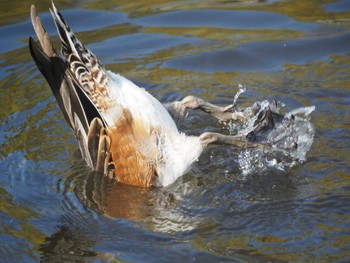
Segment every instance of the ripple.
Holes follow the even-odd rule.
[[[282,42],[266,42],[260,43],[258,42],[241,45],[233,49],[225,49],[207,52],[203,52],[200,54],[193,55],[182,58],[175,58],[164,62],[161,66],[163,68],[168,68],[182,69],[187,71],[211,73],[218,72],[243,72],[266,71],[280,71],[285,64],[304,64],[314,61],[327,60],[332,54],[347,54],[349,49],[346,43],[350,41],[350,33],[337,36],[320,39],[301,40],[297,40]]]
[[[298,22],[288,17],[281,14],[262,11],[234,11],[216,10],[210,9],[212,10],[198,10],[176,11],[157,14],[143,17],[131,20],[132,22],[140,25],[150,27],[150,26],[175,27],[212,27],[225,28],[248,29],[279,29],[302,30],[308,30],[318,27],[315,24]]]
[[[0,252],[2,261],[34,262],[41,261],[152,262],[156,260],[174,262],[202,261],[207,262],[336,262],[349,259],[349,154],[349,38],[346,0],[325,4],[315,2],[271,1],[200,2],[186,1],[180,3],[91,1],[82,5],[95,10],[83,10],[81,3],[70,3],[78,8],[61,11],[79,37],[112,69],[128,75],[166,102],[192,94],[220,105],[232,103],[232,83],[247,83],[249,96],[242,101],[249,104],[262,99],[278,99],[293,108],[315,104],[317,109],[312,118],[316,132],[314,145],[308,154],[308,162],[292,167],[281,167],[279,162],[292,160],[265,152],[238,150],[232,147],[209,147],[190,172],[166,189],[142,189],[121,185],[89,170],[81,159],[74,136],[66,125],[47,85],[37,70],[28,53],[27,38],[34,33],[27,14],[23,15],[24,1],[8,1],[4,10],[10,14],[0,29],[0,34],[4,36],[0,50],[1,107],[0,120],[0,205]],[[179,128],[191,134],[199,134],[205,129],[229,134],[228,128],[201,113],[192,112]],[[49,33],[56,36],[54,25],[46,6],[40,4],[40,13]]]

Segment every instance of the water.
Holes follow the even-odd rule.
[[[238,100],[238,104],[245,107],[266,99],[284,102],[287,112],[299,107],[315,105],[316,109],[310,117],[315,129],[314,142],[303,163],[280,169],[277,157],[272,156],[261,164],[258,153],[238,151],[229,147],[210,147],[187,175],[166,189],[142,189],[119,185],[89,171],[81,159],[74,136],[65,123],[48,86],[36,68],[28,52],[27,38],[34,35],[29,18],[30,1],[1,1],[0,44],[0,172],[0,262],[115,262],[218,262],[346,262],[350,260],[350,179],[349,175],[350,133],[350,56],[350,1],[180,1],[87,1],[56,3],[78,36],[100,59],[109,69],[122,74],[146,89],[163,102],[180,99],[187,95],[195,95],[221,105],[231,104],[239,84],[245,85],[247,90]],[[179,127],[184,132],[197,135],[204,131],[228,132],[226,126],[200,112],[192,112]],[[50,34],[56,33],[48,11],[49,2],[33,0]],[[257,154],[256,159],[251,159],[252,154]],[[251,169],[246,172],[244,164]]]

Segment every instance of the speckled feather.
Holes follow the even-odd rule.
[[[71,71],[79,82],[86,93],[93,102],[97,108],[103,112],[109,107],[108,103],[112,103],[108,99],[107,79],[105,70],[96,56],[79,41],[64,19],[61,13],[56,8],[52,2],[53,9],[49,9],[53,18],[62,43],[61,52],[70,68]]]

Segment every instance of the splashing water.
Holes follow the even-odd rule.
[[[306,155],[312,145],[315,131],[313,126],[310,121],[310,114],[314,111],[315,107],[313,106],[297,108],[287,112],[283,103],[274,101],[272,102],[265,100],[259,102],[255,102],[251,107],[243,108],[236,110],[243,113],[246,118],[246,122],[240,122],[230,121],[227,125],[230,134],[244,136],[249,140],[265,144],[271,145],[271,147],[249,148],[239,150],[238,155],[238,163],[243,175],[258,171],[263,171],[271,168],[284,171],[285,169],[302,163],[306,161]],[[239,95],[246,90],[245,86],[239,84],[239,90],[234,98],[234,106]]]
[[[240,95],[246,91],[246,86],[241,84],[238,84],[239,91],[238,89],[238,91],[234,97],[233,102],[233,106],[236,106],[236,103]]]

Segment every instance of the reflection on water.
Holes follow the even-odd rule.
[[[155,205],[153,202],[157,202],[157,199],[153,199],[152,196],[156,190],[139,188],[121,184],[116,182],[113,180],[106,178],[100,174],[90,173],[84,178],[81,177],[76,179],[75,192],[82,203],[88,207],[93,209],[98,212],[109,217],[114,218],[142,219],[151,215]]]
[[[336,262],[349,260],[350,186],[349,174],[350,124],[349,68],[350,62],[350,0],[328,1],[181,1],[98,1],[56,3],[80,39],[89,46],[108,68],[129,78],[145,88],[164,103],[192,94],[222,105],[231,103],[238,83],[246,84],[247,90],[237,103],[244,108],[266,99],[285,103],[285,113],[304,106],[317,106],[311,117],[315,130],[314,142],[303,164],[280,167],[279,156],[252,151],[241,151],[228,147],[210,147],[198,161],[190,172],[165,189],[143,189],[122,185],[89,171],[82,162],[74,136],[65,123],[50,90],[30,58],[27,46],[28,35],[34,35],[29,18],[29,4],[35,3],[50,34],[56,34],[48,9],[50,3],[35,0],[31,1],[4,1],[0,15],[0,33],[2,41],[0,48],[0,241],[0,255],[3,262],[121,261],[134,262],[172,261],[235,262]],[[199,112],[192,112],[179,127],[184,132],[197,135],[204,131],[228,133],[230,128]]]

